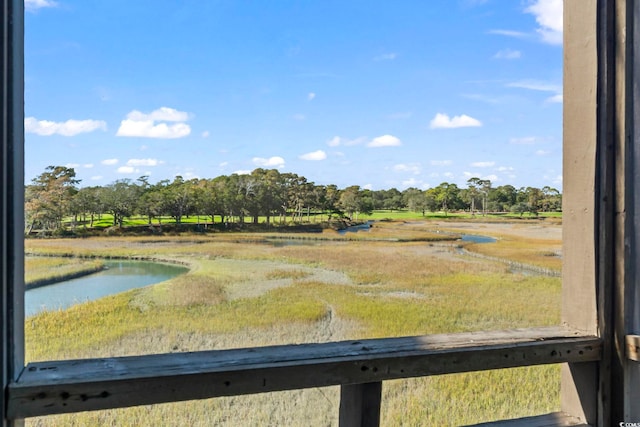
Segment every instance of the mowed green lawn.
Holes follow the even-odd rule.
[[[431,219],[440,220],[446,219],[455,220],[476,220],[480,221],[495,220],[524,220],[541,219],[562,220],[562,212],[542,212],[537,216],[526,213],[522,215],[515,213],[489,213],[484,216],[478,211],[473,215],[468,212],[446,212],[441,211],[433,212],[427,211],[423,217],[422,213],[404,210],[375,210],[370,214],[361,214],[356,218],[360,221],[375,220],[394,220],[419,221]],[[220,223],[221,219],[218,215],[212,220],[211,216],[193,215],[181,217],[181,223],[188,224]],[[106,228],[114,226],[112,214],[103,214],[99,217],[94,217],[93,228]],[[123,225],[127,227],[149,225],[149,218],[140,215],[125,218]],[[327,214],[312,214],[308,216],[303,216],[299,223],[319,223],[328,219]],[[152,225],[169,224],[175,224],[175,218],[167,216],[151,218]],[[89,225],[89,218],[85,221],[80,220],[75,225],[78,229]],[[72,218],[67,218],[64,222],[65,226],[69,228],[73,227]],[[277,216],[270,219],[272,224],[279,224],[280,220]],[[266,217],[258,217],[258,223],[266,224]],[[253,219],[245,216],[245,223],[251,223]],[[292,223],[291,217],[287,217],[285,221],[288,225]],[[239,218],[233,218],[234,223]]]
[[[281,344],[554,325],[560,323],[560,278],[510,273],[506,264],[459,255],[456,242],[411,241],[412,234],[426,238],[429,226],[408,229],[402,220],[362,233],[359,240],[348,240],[328,230],[317,240],[269,243],[268,235],[222,234],[143,237],[109,237],[78,239],[27,239],[27,252],[83,256],[131,256],[187,262],[191,272],[163,283],[111,296],[62,311],[39,314],[26,320],[26,354],[28,361],[216,349]],[[384,382],[383,392],[382,425],[457,425],[559,410],[559,370],[555,365]],[[32,419],[27,425],[166,425],[168,419],[172,425],[337,425],[339,388],[325,388],[180,403]],[[528,247],[524,238],[500,248],[501,258],[517,257]],[[387,236],[403,235],[402,241],[388,241]],[[536,248],[545,253],[544,243],[536,239]],[[548,251],[555,250],[558,241],[550,241]]]

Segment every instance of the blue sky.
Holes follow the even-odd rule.
[[[408,0],[398,1],[354,0],[200,0],[25,0],[25,117],[26,183],[52,165],[74,167],[82,186],[109,184],[119,179],[148,175],[151,182],[182,176],[187,179],[249,172],[258,167],[297,173],[318,184],[356,185],[373,189],[418,187],[425,189],[447,181],[464,187],[471,176],[492,180],[493,185],[562,187],[562,0]]]

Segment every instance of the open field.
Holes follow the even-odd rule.
[[[328,230],[321,234],[295,234],[293,240],[284,240],[282,234],[233,234],[26,240],[27,253],[98,257],[133,257],[179,261],[190,265],[190,273],[165,282],[79,305],[64,311],[37,314],[26,321],[26,356],[29,361],[245,347],[278,344],[513,328],[559,324],[560,311],[560,278],[511,272],[507,263],[468,256],[460,251],[461,242],[454,240],[460,233],[479,234],[498,237],[497,244],[464,244],[465,248],[499,259],[528,262],[558,270],[561,232],[557,223],[447,222],[408,221],[375,223],[371,231],[344,235]],[[559,369],[555,365],[384,382],[383,390],[382,425],[457,425],[559,410]],[[172,425],[337,425],[339,388],[332,387],[250,396],[226,398],[32,419],[27,425],[165,425],[169,419]]]

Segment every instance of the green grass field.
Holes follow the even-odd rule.
[[[488,213],[484,216],[477,212],[473,215],[467,212],[426,212],[424,216],[420,213],[411,211],[406,210],[375,210],[369,215],[361,213],[358,217],[358,221],[376,220],[414,221],[433,220],[476,220],[480,222],[513,220],[519,221],[547,219],[561,222],[562,212],[542,212],[537,216],[526,213],[522,215],[514,213]],[[93,220],[93,227],[103,229],[113,227],[113,216],[109,214],[104,214]],[[123,225],[129,227],[150,225],[147,217],[139,216],[132,216],[125,219]],[[213,219],[209,216],[186,216],[181,219],[182,224],[198,224],[211,223]],[[301,223],[319,223],[327,220],[327,215],[319,215],[303,216]],[[175,219],[167,216],[152,218],[152,225],[165,224],[163,225],[175,224]],[[67,228],[72,228],[72,219],[68,217],[64,223]],[[266,217],[259,217],[259,223],[266,224]],[[246,216],[245,223],[249,224],[253,220]],[[77,229],[83,229],[83,223],[75,225]],[[218,215],[212,222],[217,223],[221,221]],[[271,218],[272,224],[278,224],[277,219]],[[286,219],[287,224],[292,224],[291,218]]]
[[[67,239],[28,239],[25,246],[29,253],[106,257],[113,256],[176,260],[190,264],[190,272],[165,282],[78,305],[63,311],[41,313],[26,320],[26,353],[27,361],[141,354],[367,338],[554,325],[560,322],[560,278],[510,273],[507,264],[460,255],[457,242],[432,240],[434,233],[430,224],[408,224],[403,221],[378,223],[370,232],[345,237],[327,229],[322,235],[294,235],[298,239],[287,245],[273,245],[268,234],[233,234]],[[384,382],[383,392],[382,425],[457,425],[550,412],[559,409],[559,367],[544,366]],[[325,388],[169,404],[30,419],[28,426],[142,425],[202,425],[337,425],[339,388]],[[541,259],[557,249],[558,241],[532,238],[508,239],[502,235],[495,257],[515,260],[532,259],[530,248],[534,246]],[[471,251],[491,245],[467,246]]]

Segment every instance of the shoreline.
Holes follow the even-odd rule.
[[[25,291],[54,284],[61,282],[78,278],[83,277],[97,273],[106,269],[106,265],[102,265],[97,267],[93,268],[66,274],[59,276],[48,278],[40,279],[29,283],[25,283],[24,288]]]

